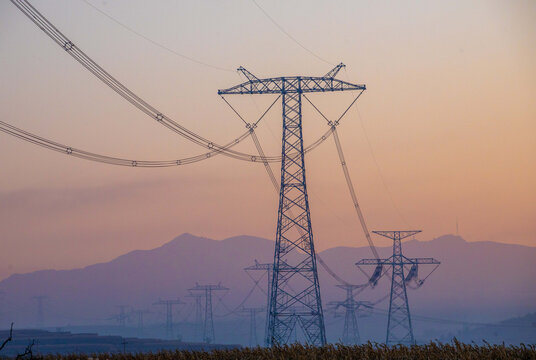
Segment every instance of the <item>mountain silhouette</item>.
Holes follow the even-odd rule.
[[[215,315],[224,315],[239,305],[249,293],[245,306],[265,306],[266,296],[260,289],[266,290],[267,278],[260,273],[246,273],[243,268],[253,264],[254,260],[267,263],[273,261],[274,241],[251,236],[238,236],[222,240],[214,240],[185,233],[156,249],[132,251],[108,262],[70,270],[46,270],[23,274],[15,274],[0,282],[0,290],[4,295],[3,308],[0,326],[5,328],[12,320],[20,327],[35,327],[40,321],[34,296],[46,296],[43,305],[43,323],[47,327],[89,324],[112,324],[111,316],[119,311],[117,305],[127,305],[134,309],[151,308],[160,311],[151,305],[160,298],[164,299],[181,297],[185,302],[188,289],[197,284],[222,284],[231,290],[217,294],[213,302]],[[408,289],[412,315],[480,322],[499,321],[510,317],[521,316],[536,310],[536,247],[487,242],[467,242],[459,236],[447,235],[428,241],[409,240],[403,243],[403,252],[408,257],[433,257],[442,262],[439,268],[416,290]],[[368,247],[334,247],[318,254],[341,277],[350,283],[364,283],[368,278],[354,265],[359,259],[372,257]],[[327,307],[328,301],[344,299],[344,291],[334,286],[338,283],[319,265],[319,277],[326,317],[330,316]],[[384,277],[374,289],[367,288],[357,299],[374,301],[384,299],[377,307],[386,310],[388,306],[389,277]],[[388,257],[393,250],[389,247],[378,248],[381,257]],[[419,278],[424,278],[433,268],[424,266],[419,269]],[[252,290],[254,283],[251,277],[258,280],[259,289]]]

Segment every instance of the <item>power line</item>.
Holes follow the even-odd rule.
[[[52,24],[37,10],[26,0],[11,0],[11,2],[44,32],[78,62],[113,90],[141,111],[164,126],[190,141],[210,150],[214,150],[216,155],[221,153],[233,158],[248,161],[256,161],[257,157],[230,149],[250,135],[248,131],[228,145],[223,146],[209,140],[181,125],[167,116],[134,93],[124,85],[112,76],[88,56]],[[269,157],[268,161],[279,161],[280,156]]]
[[[405,218],[394,200],[394,198],[388,186],[376,156],[362,117],[359,108],[357,104],[355,104],[354,107],[358,116],[358,119],[365,138],[367,144],[372,158],[383,186],[388,196],[395,211],[405,225],[411,228],[412,227]],[[345,74],[348,81],[349,81],[349,76],[345,67]]]
[[[150,168],[179,166],[193,163],[201,161],[211,157],[217,154],[219,150],[215,150],[194,156],[170,160],[135,160],[99,154],[80,149],[51,140],[29,132],[2,121],[0,121],[0,131],[35,145],[54,151],[71,156],[91,161],[113,165],[132,167],[139,167]],[[312,151],[327,139],[331,133],[331,128],[316,141],[311,144],[304,150],[306,153]],[[255,156],[257,157],[251,160],[254,162],[269,161],[261,156]],[[239,138],[232,141],[233,142],[241,141],[243,139]]]
[[[258,286],[259,279],[253,286],[240,303],[233,309],[229,308],[223,301],[223,298],[227,293],[220,297],[218,297],[218,301],[217,305],[220,304],[224,307],[227,312],[221,315],[215,315],[213,316],[221,318],[236,314],[244,305],[249,298],[250,298],[254,291]]]
[[[130,27],[99,8],[91,3],[87,0],[80,0],[82,1],[95,10],[123,28],[139,37],[151,43],[156,46],[161,48],[181,58],[203,66],[209,67],[218,70],[228,72],[234,72],[234,70],[222,67],[208,63],[202,61],[186,55],[170,48],[146,36]]]
[[[53,40],[83,66],[113,90],[141,111],[164,126],[180,135],[190,141],[210,150],[210,153],[201,154],[193,157],[197,162],[219,154],[223,154],[232,158],[252,162],[266,161],[271,162],[277,162],[281,161],[281,156],[270,156],[260,159],[258,155],[253,155],[233,150],[231,148],[238,144],[250,135],[249,130],[232,141],[224,145],[220,145],[205,138],[186,128],[170,118],[142,99],[108,73],[88,56],[63,34],[26,0],[11,0],[12,3]],[[312,150],[328,138],[331,133],[328,131],[320,138],[308,147],[303,150],[306,152]],[[137,166],[138,161],[127,161],[130,163],[124,166]],[[309,91],[315,91],[315,83],[312,79],[309,83],[312,87]],[[242,86],[247,86],[245,82]]]
[[[397,214],[407,227],[412,227],[406,220],[402,214],[396,203],[390,190],[386,183],[385,178],[381,169],[378,162],[367,132],[358,107],[356,104],[355,108],[357,112],[360,124],[368,146],[373,160],[376,167],[381,180],[387,194]]]
[[[373,255],[378,259],[379,255],[374,245],[364,218],[364,216],[358,201],[354,186],[351,179],[342,148],[342,146],[337,131],[336,127],[340,122],[341,119],[346,115],[348,111],[356,102],[363,92],[364,90],[357,95],[343,113],[339,117],[336,121],[329,120],[312,102],[305,94],[304,97],[312,106],[326,121],[328,125],[332,127],[333,132],[333,136],[340,162],[355,210],[359,220],[363,231]],[[336,67],[336,69],[340,69],[341,65],[345,65],[341,64]]]
[[[333,63],[321,57],[314,52],[308,48],[306,47],[288,32],[280,25],[276,22],[274,18],[267,13],[255,0],[251,0],[255,5],[273,24],[283,33],[295,43],[310,54],[319,60],[330,65],[333,65]]]
[[[12,0],[12,2],[46,33],[85,67],[119,94],[142,111],[167,127],[193,142],[209,149],[215,149],[211,153],[224,153],[229,156],[242,160],[252,161],[261,160],[269,168],[268,162],[280,161],[281,157],[266,157],[252,128],[239,139],[243,139],[248,136],[252,136],[259,152],[260,157],[231,150],[230,147],[238,143],[238,139],[223,147],[213,143],[180,125],[163,114],[140,98],[109,74],[79,49],[25,0]],[[18,133],[13,128],[2,131],[56,151],[62,151],[68,154],[92,160],[111,163],[118,165],[139,166],[137,161],[104,156],[75,149],[56,143],[44,141],[45,139],[34,135],[30,136],[24,130]],[[303,93],[302,83],[308,92],[355,90],[365,88],[338,81],[337,87],[333,86],[334,80],[331,76],[328,82],[325,77],[321,78],[322,84],[317,83],[318,78],[290,77],[285,80],[291,87],[293,81],[298,81],[300,88],[296,93]],[[233,93],[241,94],[246,93],[277,93],[288,94],[287,88],[283,93],[277,82],[283,78],[275,78],[262,80],[249,78],[248,82],[227,90]],[[334,133],[338,151],[344,170],[345,162],[335,129],[340,120],[359,97],[361,92],[334,124],[327,121],[331,128],[326,134]],[[180,165],[177,160],[173,160],[173,164],[169,164],[168,161],[159,161],[155,164],[146,163],[147,167]],[[346,168],[345,175],[356,206],[355,194]],[[305,153],[300,133],[301,157]],[[366,230],[360,209],[358,211],[362,225]],[[264,89],[258,89],[256,82],[263,83]],[[293,160],[295,154],[289,152],[286,156]],[[370,240],[368,241],[377,257],[374,247]],[[325,140],[326,136],[323,136],[317,144]],[[294,107],[289,107],[288,111],[295,111]],[[294,148],[296,144],[289,144]],[[293,217],[292,213],[288,211],[289,215]],[[291,88],[289,93],[294,93]],[[272,172],[272,181],[274,177]]]
[[[115,165],[133,167],[167,167],[184,165],[193,163],[204,160],[212,156],[215,152],[208,152],[204,154],[173,160],[137,160],[114,157],[95,153],[79,149],[44,138],[21,129],[0,120],[0,131],[25,141],[44,148],[71,156],[91,161]]]
[[[337,132],[335,127],[334,138],[337,150],[341,164],[354,207],[358,216],[360,223],[366,238],[373,254],[376,258],[379,258],[379,255],[375,247],[371,238],[370,233],[366,224],[363,213],[359,204],[357,198],[355,191],[344,156],[341,143]]]

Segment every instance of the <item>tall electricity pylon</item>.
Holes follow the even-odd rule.
[[[273,270],[273,263],[259,263],[255,258],[254,265],[249,266],[243,269],[247,272],[250,271],[259,271],[266,272],[267,276],[267,282],[266,293],[267,297],[266,306],[265,331],[264,336],[265,344],[269,344],[269,333],[268,329],[269,325],[269,307],[271,295],[270,293],[271,289],[272,276]],[[253,280],[257,282],[259,281]]]
[[[213,318],[212,295],[212,291],[219,291],[230,290],[220,284],[216,285],[200,285],[196,283],[195,287],[188,289],[192,293],[197,293],[201,292],[204,296],[205,300],[205,307],[204,314],[205,314],[203,330],[203,341],[207,343],[211,343],[215,341],[215,335]]]
[[[403,239],[421,232],[419,229],[414,231],[372,231],[377,234],[393,240],[393,255],[386,259],[363,259],[356,263],[356,265],[373,265],[377,267],[390,266],[392,274],[389,310],[386,340],[386,345],[403,344],[411,345],[415,343],[407,295],[406,283],[413,279],[416,275],[418,265],[425,264],[439,265],[441,263],[433,258],[408,258],[403,255],[401,241]],[[404,271],[404,265],[412,265],[411,269],[406,277]]]
[[[171,339],[174,337],[173,330],[173,306],[183,304],[185,303],[178,298],[177,299],[167,300],[163,300],[159,299],[159,301],[155,302],[154,305],[164,305],[166,308],[166,313],[165,334],[167,339]]]
[[[323,77],[295,76],[260,79],[242,67],[237,69],[249,80],[243,83],[227,89],[218,91],[218,95],[245,94],[278,94],[282,100],[283,129],[280,192],[272,284],[271,285],[269,312],[269,335],[267,345],[285,344],[289,342],[296,325],[300,326],[306,343],[317,346],[326,345],[325,327],[321,300],[307,191],[302,128],[302,94],[309,93],[356,90],[362,92],[367,88],[363,85],[355,85],[334,78],[344,65],[340,63]]]
[[[336,286],[346,291],[346,299],[343,301],[334,301],[327,304],[335,307],[335,310],[342,306],[345,310],[344,327],[342,337],[342,344],[360,344],[360,338],[358,326],[358,311],[361,306],[367,306],[368,302],[356,301],[354,297],[354,290],[364,287],[360,285],[342,284]]]

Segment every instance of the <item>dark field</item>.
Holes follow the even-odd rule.
[[[87,360],[122,359],[152,359],[156,360],[175,359],[181,360],[200,359],[253,359],[257,360],[266,359],[408,359],[536,359],[536,345],[505,346],[501,345],[489,345],[481,346],[474,344],[466,344],[455,342],[450,344],[433,343],[408,347],[400,346],[389,348],[381,344],[368,344],[356,346],[331,345],[321,348],[309,347],[300,345],[296,345],[272,348],[266,348],[219,350],[210,352],[164,351],[152,354],[116,354],[84,355],[77,354],[60,356],[49,355],[42,357],[34,355],[34,358],[45,359]]]

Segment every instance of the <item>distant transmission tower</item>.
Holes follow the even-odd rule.
[[[274,259],[274,266],[269,309],[269,330],[268,345],[283,344],[289,343],[296,324],[301,328],[306,343],[318,346],[326,345],[326,337],[317,268],[306,183],[305,163],[302,130],[302,94],[311,93],[357,90],[362,92],[366,89],[364,85],[355,85],[334,78],[343,66],[342,62],[323,77],[295,76],[260,79],[242,67],[238,69],[249,81],[224,90],[219,90],[218,95],[245,94],[276,94],[282,98],[283,137],[282,150],[280,195]]]
[[[264,337],[265,341],[265,345],[269,343],[269,333],[268,329],[269,323],[269,308],[271,296],[271,287],[273,268],[273,263],[259,263],[255,258],[254,265],[249,266],[243,269],[247,272],[252,271],[257,271],[266,272],[267,276],[267,282],[266,293],[267,297],[266,306],[265,331]]]
[[[194,338],[203,341],[203,337],[202,330],[203,323],[202,318],[203,318],[202,307],[201,301],[203,297],[203,294],[199,293],[193,293],[186,296],[189,297],[194,298],[194,303],[195,307],[194,314],[195,318],[194,319]]]
[[[149,314],[150,312],[149,310],[145,309],[141,309],[139,310],[135,310],[131,311],[137,316],[137,327],[140,332],[142,332],[144,328],[144,314]]]
[[[119,324],[119,326],[124,327],[126,326],[126,321],[128,317],[126,310],[130,306],[124,305],[120,305],[116,306],[119,308],[119,313],[116,315],[114,315],[108,319],[112,320],[116,320]]]
[[[34,296],[32,299],[36,300],[37,308],[37,326],[40,328],[44,327],[44,302],[47,298],[47,296],[41,295],[37,296]]]
[[[390,266],[392,274],[389,311],[386,339],[386,345],[402,344],[406,344],[410,345],[415,343],[408,301],[406,285],[410,280],[416,279],[418,266],[422,264],[429,264],[438,265],[441,263],[433,258],[408,258],[403,255],[401,241],[403,239],[421,232],[419,229],[414,231],[372,231],[375,233],[393,240],[393,255],[386,259],[364,259],[359,261],[356,265],[373,265],[377,267]],[[406,277],[404,271],[404,265],[412,265]],[[424,280],[422,280],[419,285],[420,286]]]
[[[212,295],[212,291],[225,291],[229,289],[221,285],[221,283],[217,285],[200,285],[196,283],[196,286],[188,290],[192,293],[197,293],[201,292],[204,296],[205,300],[205,305],[204,314],[205,314],[203,330],[203,341],[207,343],[211,343],[215,341],[215,334],[213,318]]]
[[[164,305],[166,309],[165,335],[167,339],[171,339],[174,337],[173,328],[173,306],[177,305],[184,304],[178,297],[177,299],[167,300],[163,300],[159,299],[159,301],[155,302],[154,305]]]
[[[358,311],[361,306],[366,306],[368,302],[364,302],[356,301],[354,297],[354,290],[364,287],[361,285],[340,284],[336,286],[346,291],[346,299],[343,301],[333,301],[328,304],[335,307],[335,309],[342,306],[345,310],[344,327],[342,337],[342,343],[348,345],[361,343],[358,326]]]
[[[265,308],[261,307],[243,307],[241,311],[241,312],[246,314],[249,315],[249,347],[251,348],[255,347],[259,345],[257,335],[257,329],[256,322],[257,314],[260,312],[265,311]]]

